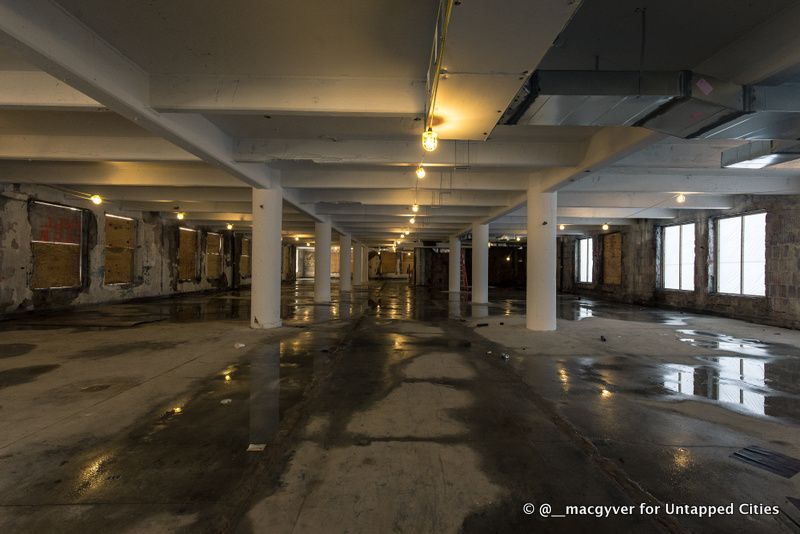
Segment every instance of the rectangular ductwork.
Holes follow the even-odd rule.
[[[800,145],[795,141],[754,140],[739,146],[723,151],[721,155],[721,168],[759,169],[793,160],[800,158]]]

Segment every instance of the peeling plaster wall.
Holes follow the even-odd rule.
[[[223,239],[223,268],[221,278],[214,280],[207,279],[203,248],[199,253],[202,276],[195,280],[178,282],[177,259],[177,243],[178,221],[167,221],[153,213],[126,212],[114,209],[113,202],[97,206],[90,202],[53,188],[33,185],[0,184],[0,314],[55,308],[71,305],[92,304],[231,287],[232,267],[231,239]],[[84,230],[86,246],[84,250],[85,260],[88,270],[84,273],[82,287],[61,289],[31,290],[30,283],[32,274],[31,229],[28,213],[29,202],[35,200],[84,209],[88,214],[88,225]],[[134,258],[134,280],[132,284],[118,285],[105,285],[104,278],[105,213],[129,217],[136,219],[136,242]],[[200,243],[205,243],[204,233]]]
[[[593,284],[576,283],[575,249],[577,237],[559,237],[561,253],[559,280],[562,291],[637,304],[658,305],[726,316],[761,323],[800,329],[800,196],[741,196],[737,197],[733,209],[722,211],[686,210],[677,219],[670,221],[638,220],[633,224],[620,229],[622,236],[622,262],[621,283],[617,285],[603,284],[603,240],[598,238],[603,232],[591,233],[594,238],[594,261]],[[716,219],[766,210],[766,297],[721,294],[715,291],[714,229]],[[659,269],[658,230],[663,225],[695,223],[695,291],[666,290],[659,287]]]

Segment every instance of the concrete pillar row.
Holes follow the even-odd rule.
[[[448,289],[450,293],[460,293],[461,271],[461,242],[459,236],[450,236],[449,253],[449,284]]]
[[[352,288],[351,275],[351,235],[341,235],[340,238],[339,273],[340,287],[340,291],[350,291]]]
[[[353,281],[354,285],[363,285],[363,246],[359,243],[355,243],[353,246],[353,255],[354,253],[353,264],[354,272],[353,277]]]
[[[472,304],[488,304],[488,267],[489,245],[489,226],[486,224],[476,224],[472,225]]]
[[[526,327],[531,330],[540,331],[556,331],[556,261],[557,193],[542,193],[535,184],[527,190],[527,245],[526,318]]]
[[[315,303],[327,304],[331,302],[331,223],[328,221],[315,223],[315,260],[314,299]]]
[[[283,194],[280,186],[267,189],[253,188],[252,201],[251,281],[251,328],[267,329],[281,326],[280,310],[281,290],[281,278],[282,214]]]

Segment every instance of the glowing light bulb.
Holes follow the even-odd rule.
[[[306,242],[306,246],[311,246],[311,242]]]
[[[173,413],[178,414],[182,412],[182,408],[180,407],[176,407],[173,409]]]
[[[177,212],[176,216],[178,220],[184,220],[185,216],[185,213],[183,212]]]
[[[429,127],[422,135],[422,145],[425,150],[429,152],[436,150],[438,143],[438,135]]]
[[[231,375],[229,374],[225,374],[224,376],[224,380],[226,381],[230,381],[231,379]]]
[[[518,235],[516,238],[516,242],[517,240],[518,242],[522,240],[521,239]]]
[[[563,224],[559,225],[559,230],[565,230],[565,226],[566,225]]]
[[[101,196],[97,194],[93,194],[90,198],[91,202],[95,204],[95,205],[99,205],[102,204],[103,200]]]
[[[227,223],[226,226],[227,230],[232,230],[234,226],[233,225],[232,223]]]
[[[415,217],[411,217],[409,221],[409,223],[413,225],[414,223],[415,225]]]
[[[299,236],[295,236],[294,240],[296,241],[296,242],[300,240]]]
[[[676,200],[679,203],[685,203],[687,198],[685,194],[681,193],[677,195]]]
[[[507,256],[506,259],[507,262],[510,262],[511,260],[511,256]]]
[[[405,233],[401,233],[400,236],[401,238],[405,238],[406,233],[405,235]]]
[[[416,170],[416,175],[419,179],[423,179],[426,175],[426,172],[423,166],[421,165],[420,164]]]
[[[419,210],[419,205],[415,204],[413,204],[411,209],[413,213],[417,213]]]
[[[609,229],[609,225],[607,224],[603,224],[602,226],[602,230],[604,230],[604,231]]]

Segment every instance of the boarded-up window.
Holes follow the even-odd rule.
[[[395,274],[397,270],[397,254],[393,252],[380,252],[380,274]]]
[[[135,227],[135,221],[129,218],[106,214],[105,219],[105,269],[104,280],[105,284],[128,284],[133,283],[134,271]]]
[[[249,278],[251,275],[251,241],[249,238],[243,237],[241,241],[241,254],[239,260],[239,270],[241,278]]]
[[[611,233],[603,236],[603,280],[604,284],[617,285],[621,284],[622,259],[621,254],[622,237],[621,233]]]
[[[217,279],[221,276],[222,266],[222,260],[221,251],[222,243],[220,234],[214,233],[208,233],[206,243],[206,253],[207,279]]]
[[[197,233],[194,229],[180,228],[179,235],[179,248],[178,253],[179,275],[179,281],[185,281],[197,279],[197,258],[198,254]]]
[[[31,285],[33,289],[77,287],[81,286],[82,244],[82,211],[78,209],[38,202],[33,202],[30,209],[30,220],[32,232],[31,246],[33,257],[33,270]]]

